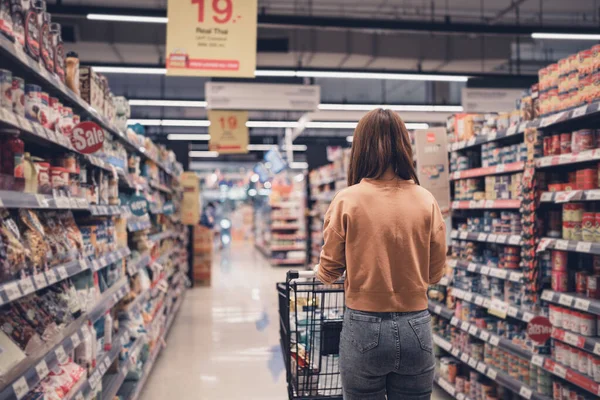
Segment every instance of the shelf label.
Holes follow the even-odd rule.
[[[46,272],[45,271],[45,275],[49,285],[51,285],[57,282],[57,278],[55,273],[53,273],[55,272],[51,270]]]
[[[490,267],[486,266],[482,266],[481,269],[481,274],[485,275],[489,275],[490,273]]]
[[[47,286],[47,281],[43,273],[40,273],[33,276],[33,279],[38,290],[43,288]]]
[[[505,244],[507,240],[507,236],[505,235],[498,235],[496,241],[496,243],[503,244]]]
[[[475,336],[477,333],[477,327],[475,325],[471,325],[468,330],[469,334],[470,334]]]
[[[472,262],[468,264],[467,270],[471,272],[475,272],[477,270],[477,266],[479,266],[475,263]]]
[[[562,250],[566,250],[568,249],[569,241],[565,240],[556,240],[554,245],[555,249]]]
[[[513,125],[509,127],[506,132],[506,136],[510,136],[516,134],[517,132],[517,125]]]
[[[60,345],[56,348],[55,353],[57,359],[61,365],[65,361],[67,357],[63,347],[64,346]]]
[[[477,238],[478,241],[485,241],[487,240],[487,236],[489,236],[485,233],[479,233],[478,237]]]
[[[477,296],[475,299],[475,304],[479,306],[482,306],[484,301],[484,298],[480,296]]]
[[[458,231],[454,230],[451,233],[451,237],[452,239],[456,239],[458,236]]]
[[[555,363],[553,369],[554,374],[564,379],[566,378],[567,373],[566,369],[562,365]]]
[[[465,321],[464,320],[461,324],[461,328],[463,331],[467,331],[469,327],[469,323]]]
[[[569,307],[573,306],[572,305],[573,299],[574,298],[570,296],[565,294],[560,294],[559,299],[559,304]]]
[[[534,314],[533,314],[529,312],[525,312],[524,311],[522,320],[528,323],[534,318]]]
[[[101,363],[99,367],[100,373],[102,375],[104,375],[106,372],[106,367],[104,363]]]
[[[18,400],[19,400],[26,396],[30,389],[25,379],[25,377],[20,377],[17,381],[13,383],[12,387],[15,394]]]
[[[521,241],[521,236],[515,235],[511,235],[509,238],[509,244],[514,245],[520,245]]]
[[[551,202],[552,200],[553,193],[551,192],[543,192],[541,196],[541,201],[544,202]]]
[[[458,322],[459,321],[457,317],[453,316],[450,321],[451,325],[456,326],[457,326]]]
[[[484,330],[482,330],[480,334],[480,339],[487,342],[490,336],[489,332]]]
[[[519,282],[521,279],[521,273],[515,272],[511,272],[508,279],[511,281],[515,282]]]
[[[563,341],[573,346],[579,346],[579,337],[571,332],[565,331],[563,337]]]
[[[505,166],[504,164],[500,164],[496,166],[495,171],[497,173],[503,173],[505,170]]]
[[[464,232],[460,232],[459,237],[461,239],[467,239],[468,235],[468,232],[462,231]]]
[[[516,318],[519,310],[515,307],[511,306],[509,306],[507,311],[507,315],[511,317]]]
[[[495,206],[495,201],[493,200],[486,200],[484,203],[484,207],[489,209],[490,208],[494,208]]]
[[[583,252],[587,253],[590,252],[592,243],[588,242],[578,242],[576,249],[577,252]]]
[[[436,305],[434,308],[434,313],[439,314],[441,313],[441,307],[440,305]]]
[[[462,353],[460,357],[460,360],[465,363],[467,363],[469,359],[469,355],[466,353]]]
[[[586,312],[589,310],[590,302],[589,300],[579,298],[575,298],[575,302],[574,306],[575,308]]]
[[[464,294],[463,299],[466,301],[471,302],[473,297],[473,294],[469,292],[468,292]]]
[[[65,267],[63,266],[56,268],[56,272],[57,272],[61,280],[67,279],[69,276],[69,274],[67,272]]]
[[[49,373],[49,370],[47,364],[45,360],[42,360],[41,362],[36,365],[35,369],[38,376],[40,380],[44,379]]]
[[[21,297],[22,295],[18,285],[16,282],[12,282],[8,283],[3,286],[3,290],[10,301],[12,301]]]
[[[35,197],[39,207],[42,208],[48,208],[49,206],[48,202],[45,196],[40,194],[36,194]]]
[[[488,368],[486,374],[490,379],[495,380],[497,375],[497,373],[494,369],[490,368]]]
[[[468,365],[473,368],[476,368],[477,366],[478,361],[474,358],[471,357],[468,362]]]
[[[530,399],[532,394],[532,390],[530,388],[523,386],[520,388],[519,395],[529,400]]]
[[[573,110],[571,117],[572,118],[576,118],[585,115],[588,107],[588,105],[583,105]]]
[[[483,298],[483,307],[488,308],[492,307],[491,306],[491,300],[488,298]]]
[[[535,365],[539,367],[543,367],[544,362],[544,358],[540,355],[533,355],[531,361],[532,364]]]
[[[487,240],[488,242],[492,242],[495,243],[497,238],[497,235],[495,234],[489,234]]]
[[[508,304],[500,300],[496,299],[492,299],[491,302],[488,312],[493,315],[497,316],[504,319],[506,318],[508,310]]]
[[[71,340],[73,344],[73,348],[77,348],[81,342],[80,338],[78,333],[76,333],[71,336]]]
[[[544,290],[541,297],[543,299],[541,300],[549,301],[553,301],[554,292],[546,290]]]
[[[35,289],[32,278],[28,278],[21,280],[19,283],[19,285],[24,296],[25,296],[31,293],[35,292]]]
[[[483,374],[485,374],[486,370],[486,366],[483,362],[479,362],[476,367],[477,371]]]
[[[593,353],[597,355],[600,355],[600,342],[596,342],[594,346],[594,348]]]
[[[585,196],[587,200],[600,200],[600,190],[588,190],[590,191],[586,191]]]
[[[493,345],[494,346],[498,346],[500,338],[499,337],[495,335],[491,335],[489,341],[489,343]]]

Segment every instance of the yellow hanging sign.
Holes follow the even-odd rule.
[[[208,115],[210,122],[209,132],[211,137],[208,148],[212,151],[216,151],[222,154],[239,154],[248,152],[249,134],[246,124],[248,120],[248,111],[233,111],[209,110]]]

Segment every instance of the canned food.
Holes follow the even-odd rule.
[[[5,108],[12,111],[12,72],[4,69],[0,69],[0,107]]]
[[[552,280],[551,284],[553,290],[559,292],[568,292],[568,275],[566,271],[552,270],[552,276],[551,274]]]
[[[594,299],[599,299],[600,297],[600,275],[590,275],[592,276],[588,276],[587,283],[587,296]]]
[[[561,153],[561,138],[559,134],[556,134],[552,136],[551,149],[551,155],[560,155]]]
[[[50,164],[46,162],[35,162],[35,165],[38,177],[38,190],[40,193],[47,194],[51,193],[52,190],[50,176]]]
[[[25,115],[25,94],[24,90],[25,84],[23,79],[18,77],[13,77],[12,82],[12,106],[13,112],[22,117],[26,116]]]
[[[579,331],[581,335],[586,336],[596,336],[597,331],[596,330],[597,324],[595,316],[590,314],[584,313],[580,313],[579,319],[580,327]]]
[[[552,250],[551,254],[552,256],[552,270],[555,271],[561,271],[565,272],[567,269],[568,253],[564,251],[558,250]]]
[[[582,219],[582,240],[592,242],[595,240],[595,213],[591,212],[584,212]]]
[[[571,141],[572,143],[571,133],[563,133],[561,134],[560,135],[560,153],[562,154],[566,154],[571,153]]]
[[[580,294],[586,294],[587,288],[587,279],[589,275],[587,272],[583,271],[579,271],[575,273],[576,288],[576,292]]]
[[[67,187],[69,184],[69,172],[65,168],[59,167],[51,167],[51,183],[53,189],[61,189]]]
[[[60,103],[58,99],[50,96],[49,103],[48,111],[49,121],[49,129],[55,131],[58,125],[61,116],[60,114]]]
[[[41,101],[41,95],[42,91],[41,87],[36,85],[30,84],[25,84],[25,117],[31,121],[37,122],[39,121],[38,116],[40,112],[42,106]]]

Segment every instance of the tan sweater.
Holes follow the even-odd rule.
[[[363,179],[360,183],[339,192],[333,200],[325,216],[324,231],[324,241],[317,278],[325,283],[332,283],[346,272],[345,286],[346,304],[349,308],[363,311],[382,312],[407,312],[428,309],[427,286],[436,283],[443,277],[447,250],[446,243],[445,224],[437,203],[431,193],[413,182],[397,179],[387,181]]]

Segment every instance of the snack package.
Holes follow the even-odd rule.
[[[26,354],[30,355],[40,348],[43,344],[42,340],[37,334],[34,328],[20,316],[18,311],[11,305],[9,305],[0,310],[0,329],[16,343]]]
[[[40,381],[40,386],[44,392],[45,395],[44,400],[51,399],[63,399],[67,393],[61,388],[62,380],[55,376],[49,375],[41,382]]]
[[[83,241],[82,233],[76,223],[72,213],[70,211],[61,213],[59,215],[59,220],[63,227],[66,231],[66,236],[69,242],[71,248],[80,254],[84,251],[84,239]]]
[[[84,375],[85,373],[85,369],[73,362],[68,363],[61,367],[70,377],[73,381],[73,382],[77,383]]]
[[[22,278],[25,274],[26,261],[29,256],[29,252],[22,243],[22,238],[20,230],[8,210],[4,209],[0,209],[0,243],[1,241],[0,250],[5,257],[0,257],[0,281],[2,282],[13,279]]]
[[[59,328],[66,326],[74,320],[73,316],[70,310],[68,303],[62,298],[54,287],[50,287],[42,293],[34,298],[38,306],[48,314]]]
[[[28,322],[36,331],[44,341],[48,341],[58,333],[58,329],[51,316],[38,306],[37,302],[32,298],[35,296],[29,296],[13,303],[22,318]]]
[[[83,311],[78,294],[76,288],[70,280],[66,280],[61,282],[56,286],[54,290],[57,290],[59,294],[59,298],[67,304],[69,308],[71,315],[75,318],[79,317]]]
[[[22,236],[30,252],[31,270],[27,271],[32,275],[45,270],[47,266],[47,262],[49,255],[51,256],[50,248],[45,240],[45,230],[39,219],[37,214],[34,211],[26,209],[19,209],[19,216],[21,227]]]
[[[48,212],[43,215],[42,219],[45,227],[46,235],[46,239],[52,253],[52,256],[49,260],[50,267],[51,266],[63,264],[71,261],[70,243],[69,243],[66,230],[59,219],[56,212]]]

